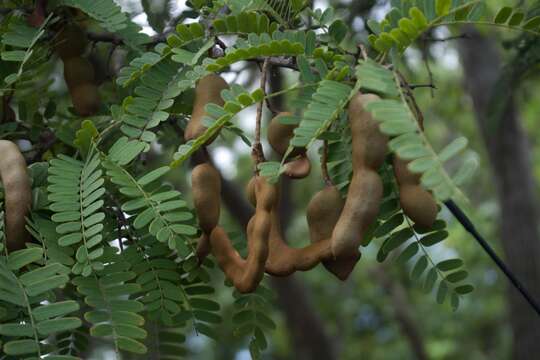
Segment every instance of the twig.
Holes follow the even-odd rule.
[[[532,296],[522,283],[499,257],[483,237],[479,234],[474,225],[471,221],[453,200],[449,200],[444,203],[449,210],[463,227],[466,231],[470,233],[483,249],[490,257],[504,274],[515,288],[516,288],[540,317],[540,304]]]
[[[463,34],[442,38],[424,37],[425,42],[426,41],[433,42],[445,42],[454,40],[465,39],[471,39],[471,38],[470,34],[466,33],[463,33]]]
[[[437,89],[437,88],[434,84],[430,83],[431,84],[409,84],[409,88],[412,90],[414,90],[418,88],[428,88]]]
[[[287,68],[295,70],[298,70],[298,67],[293,57],[269,57],[264,59],[260,58],[255,59],[253,60],[260,64],[264,62],[264,61],[268,61],[268,63],[272,66]]]
[[[430,85],[434,83],[433,79],[434,77],[429,62],[428,49],[425,38],[424,38],[422,42],[422,58],[424,62],[427,73],[428,72],[429,81]],[[431,97],[434,98],[434,93],[433,88],[429,91],[431,91]]]
[[[260,163],[265,161],[262,146],[260,142],[261,132],[261,123],[264,101],[265,100],[261,100],[257,105],[256,117],[255,138],[252,148],[252,156],[255,163],[257,165]],[[261,71],[260,87],[263,92],[264,97],[266,97],[266,81],[268,69],[269,61],[266,59],[263,63]]]
[[[328,141],[324,139],[323,146],[321,160],[321,168],[322,176],[324,181],[327,186],[332,186],[332,183],[333,184],[328,172],[328,168],[327,164],[328,158]]]

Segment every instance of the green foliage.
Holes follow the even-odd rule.
[[[61,155],[56,159],[52,159],[48,179],[49,183],[48,190],[51,203],[50,208],[54,213],[50,218],[58,224],[56,230],[59,235],[58,244],[64,247],[75,247],[75,257],[76,261],[72,268],[74,274],[81,274],[86,277],[91,275],[93,271],[104,269],[100,259],[104,251],[102,243],[105,213],[101,211],[104,203],[103,196],[105,191],[99,154],[91,152],[85,162]]]
[[[242,34],[246,35],[251,33],[258,34],[266,33],[271,34],[278,29],[278,24],[270,21],[266,15],[253,11],[248,11],[234,14],[221,18],[213,19],[211,29],[213,35],[223,35]],[[170,35],[167,39],[168,46],[179,48],[198,40],[204,39],[207,35],[205,32],[204,25],[199,22],[195,22],[188,24],[180,24],[176,26],[176,33]]]
[[[377,222],[370,230],[368,235],[364,240],[366,245],[374,239],[381,239],[381,244],[378,251],[377,258],[379,262],[385,261],[390,255],[395,253],[394,261],[400,264],[411,264],[410,276],[412,280],[420,282],[423,290],[427,293],[433,292],[437,302],[442,304],[446,299],[450,299],[451,306],[454,310],[458,308],[461,296],[473,291],[473,286],[461,282],[468,277],[467,271],[460,269],[463,265],[463,261],[458,258],[447,259],[436,263],[430,254],[429,248],[443,242],[448,236],[447,226],[445,221],[438,219],[429,230],[412,224],[412,220],[408,219],[399,206],[399,197],[394,179],[390,173],[388,165],[384,165],[383,174],[385,189],[385,196],[383,200]]]
[[[148,350],[142,342],[148,334],[142,327],[146,319],[139,314],[143,309],[143,304],[136,300],[128,299],[142,290],[140,285],[131,281],[137,276],[131,269],[131,264],[123,259],[122,255],[118,254],[111,248],[107,248],[106,253],[102,256],[106,265],[90,277],[75,277],[72,282],[77,288],[77,292],[84,296],[84,302],[92,309],[85,312],[84,319],[91,324],[90,335],[97,337],[112,337],[117,354],[121,350],[139,354],[144,354]]]
[[[3,33],[1,42],[2,46],[1,56],[1,60],[9,63],[15,63],[17,67],[16,71],[4,77],[3,82],[6,84],[0,88],[0,96],[10,88],[16,86],[20,87],[36,85],[33,79],[43,70],[39,66],[45,59],[44,49],[37,46],[38,42],[46,33],[45,28],[52,16],[51,14],[40,28],[33,28],[27,25],[22,18],[14,16],[10,18],[7,31]],[[32,81],[31,85],[27,84]]]
[[[241,294],[236,291],[233,293],[235,299],[234,306],[233,322],[235,327],[234,332],[235,336],[245,337],[246,335],[250,337],[249,348],[252,359],[261,359],[261,353],[268,347],[266,336],[264,332],[273,330],[277,327],[274,322],[268,315],[272,308],[272,303],[274,300],[274,293],[268,288],[261,284],[254,293],[248,294]]]
[[[63,5],[79,9],[89,16],[97,20],[103,28],[120,36],[127,45],[134,50],[140,52],[140,46],[146,43],[151,39],[145,34],[140,32],[141,28],[130,20],[129,18],[113,0],[103,0],[93,3],[83,0],[57,0],[57,5]]]
[[[242,60],[253,59],[264,56],[293,56],[303,54],[311,55],[311,51],[315,49],[315,37],[308,32],[298,31],[288,31],[286,32],[274,31],[271,36],[265,32],[260,36],[253,33],[248,36],[248,40],[239,39],[234,48],[228,48],[224,56],[214,60],[207,59],[208,61],[203,62],[207,71],[216,72],[234,63]]]
[[[380,52],[387,52],[395,46],[399,51],[403,51],[416,41],[421,35],[436,26],[455,25],[467,23],[505,27],[509,29],[518,30],[540,35],[540,16],[527,17],[525,13],[517,8],[505,7],[499,10],[493,19],[484,19],[485,5],[482,1],[466,1],[438,0],[434,2],[430,0],[418,0],[415,2],[401,2],[401,5],[395,4],[386,17],[381,23],[371,20],[368,25],[374,33],[369,38],[371,45]]]
[[[141,84],[134,89],[135,96],[131,96],[124,99],[123,104],[123,108],[124,112],[121,117],[122,122],[121,131],[130,138],[145,144],[144,151],[148,150],[151,142],[155,140],[156,136],[150,129],[154,128],[169,118],[169,114],[166,110],[172,106],[174,102],[174,98],[180,94],[181,90],[178,83],[178,68],[171,60],[165,60],[154,66],[141,76],[140,81]]]
[[[119,192],[128,199],[122,205],[121,210],[133,216],[133,227],[137,230],[146,229],[161,242],[167,244],[170,249],[176,249],[183,257],[189,253],[190,244],[188,239],[195,235],[197,230],[193,225],[193,216],[187,208],[187,204],[182,198],[181,193],[169,187],[154,183],[171,169],[167,166],[158,168],[140,177],[136,178],[123,167],[111,160],[107,160],[104,164],[107,170],[107,175],[111,178],[111,182],[119,186]]]
[[[13,252],[8,259],[0,258],[0,300],[18,309],[19,318],[12,319],[12,322],[3,322],[0,326],[0,335],[7,337],[9,340],[3,344],[3,352],[8,355],[18,356],[34,354],[40,357],[51,352],[45,341],[48,336],[80,327],[82,323],[78,317],[67,316],[79,309],[79,304],[72,300],[56,302],[52,290],[65,286],[69,279],[69,269],[57,263],[41,266],[33,266],[33,270],[22,273],[21,269],[40,261],[43,255],[42,248],[30,248]],[[78,359],[74,356],[69,359]]]
[[[170,164],[173,168],[178,166],[191,156],[197,150],[205,144],[222,128],[226,126],[231,119],[239,112],[245,108],[255,103],[263,100],[263,95],[262,90],[258,89],[251,93],[246,92],[241,86],[232,85],[230,89],[226,89],[222,91],[221,95],[225,102],[222,108],[216,104],[210,104],[206,105],[205,110],[208,115],[206,122],[207,129],[202,135],[195,139],[189,141],[185,144],[181,145],[178,150],[174,155],[174,161]]]

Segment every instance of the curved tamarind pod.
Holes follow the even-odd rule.
[[[248,201],[251,205],[256,206],[256,198],[255,191],[256,179],[257,179],[255,176],[251,178],[246,187],[246,196]]]
[[[297,271],[306,271],[313,268],[323,260],[332,258],[331,245],[329,241],[323,241],[312,243],[302,248],[295,248],[291,247],[284,241],[282,236],[279,215],[276,207],[272,212],[272,220],[269,243],[269,252],[265,267],[267,273],[274,276],[287,276]]]
[[[83,84],[89,83],[93,83],[95,78],[95,74],[94,69],[92,65],[86,58],[80,57],[73,57],[65,59],[63,62],[64,68],[64,78],[68,87],[71,89],[73,89]]]
[[[269,253],[265,268],[267,273],[276,276],[287,276],[297,271],[306,271],[311,269],[324,260],[331,260],[332,256],[330,238],[325,241],[314,242],[302,248],[294,248],[289,246],[283,239],[281,228],[279,210],[279,200],[272,210],[272,222],[269,241]]]
[[[393,164],[394,174],[396,178],[399,188],[400,205],[406,215],[417,224],[426,228],[431,228],[437,217],[438,211],[437,204],[432,194],[423,188],[420,184],[420,174],[415,174],[410,171],[407,166],[408,162],[394,155]]]
[[[268,239],[270,234],[271,222],[271,212],[277,200],[277,192],[275,186],[268,184],[264,178],[258,177],[256,181],[256,191],[257,203],[255,214],[250,220],[248,227],[248,254],[247,259],[243,259],[234,248],[231,244],[226,232],[219,226],[215,227],[210,236],[211,249],[220,267],[224,272],[227,278],[232,281],[236,289],[242,293],[252,292],[256,289],[264,274],[265,263],[268,255]]]
[[[306,212],[306,216],[308,223],[310,234],[310,239],[312,243],[326,241],[330,242],[334,228],[340,217],[345,202],[338,190],[335,186],[327,186],[323,189],[315,194],[309,203]],[[341,280],[346,280],[354,268],[361,256],[360,252],[356,251],[347,256],[340,257],[339,259],[333,259],[321,260],[325,268]]]
[[[284,174],[293,179],[299,179],[304,178],[308,176],[311,170],[311,162],[304,152],[298,159],[296,159],[285,163],[284,168]]]
[[[0,140],[0,178],[4,187],[5,199],[5,213],[6,244],[9,252],[25,248],[25,243],[29,240],[29,236],[25,228],[25,219],[31,207],[32,195],[30,183],[25,160],[17,145],[10,141],[4,140]]]
[[[89,83],[84,84],[80,85],[73,88],[69,88],[74,109],[77,114],[81,116],[89,116],[95,114],[99,110],[100,104],[100,98],[98,88],[95,84]]]
[[[352,140],[353,166],[353,176],[349,188],[345,205],[332,234],[332,251],[335,258],[347,257],[356,252],[368,227],[376,218],[382,198],[383,186],[377,171],[384,161],[387,149],[388,138],[380,132],[378,123],[364,107],[367,103],[379,99],[375,94],[358,94],[353,97],[348,108],[348,116],[351,129]]]
[[[191,116],[184,133],[184,137],[186,141],[196,138],[202,135],[207,129],[203,124],[203,118],[206,114],[205,109],[206,104],[213,103],[222,106],[224,102],[220,95],[221,91],[229,87],[225,80],[217,74],[210,74],[200,79],[197,84],[195,90],[195,99]],[[211,138],[210,144],[213,140]]]
[[[64,60],[73,57],[80,57],[84,52],[87,46],[88,42],[86,35],[82,28],[74,24],[69,24],[64,27],[57,35],[55,43],[55,49],[59,56]]]
[[[219,222],[220,210],[221,179],[219,173],[216,168],[208,163],[203,163],[198,165],[193,169],[191,177],[192,179],[192,189],[194,206],[200,226],[204,233],[209,235]]]
[[[198,262],[200,265],[209,254],[210,254],[211,250],[209,235],[203,233],[197,242],[197,246],[195,252],[195,254],[198,260]]]

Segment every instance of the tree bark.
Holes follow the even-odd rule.
[[[499,96],[502,77],[500,54],[493,40],[482,35],[470,26],[466,31],[471,34],[471,38],[459,42],[459,51],[465,74],[465,85],[473,101],[477,122],[485,142],[494,175],[501,210],[500,233],[504,252],[509,266],[530,290],[535,298],[540,299],[540,239],[538,235],[538,221],[534,178],[530,161],[530,151],[526,135],[520,123],[520,116],[513,97],[514,88],[510,87],[505,89],[504,97]],[[513,331],[513,360],[537,359],[540,352],[540,318],[514,288],[509,288],[508,293],[511,326]],[[506,84],[514,83],[518,81],[506,81]],[[499,108],[494,111],[494,104]]]

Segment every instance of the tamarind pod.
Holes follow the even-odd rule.
[[[311,269],[322,261],[331,260],[333,257],[331,250],[330,235],[323,241],[314,242],[302,248],[294,248],[289,246],[284,240],[282,234],[278,209],[280,203],[276,203],[272,212],[272,222],[269,241],[269,253],[265,268],[267,273],[276,276],[287,276],[297,271],[306,271]]]
[[[92,65],[86,58],[80,57],[71,57],[63,60],[64,70],[64,78],[68,87],[72,89],[83,84],[89,83],[93,83],[95,78],[95,74],[94,69]]]
[[[218,75],[214,74],[210,74],[200,79],[197,84],[195,90],[195,99],[191,116],[184,133],[184,137],[186,141],[197,138],[203,134],[207,129],[203,124],[203,119],[206,114],[205,107],[207,104],[212,103],[222,106],[224,102],[220,95],[221,91],[228,88],[228,85],[224,79]],[[210,143],[215,139],[212,139],[208,142]]]
[[[344,208],[332,234],[332,253],[336,259],[349,256],[357,251],[365,232],[371,223],[376,219],[382,198],[383,186],[377,171],[384,161],[387,150],[388,137],[381,133],[377,122],[365,108],[366,104],[379,98],[375,95],[359,93],[352,98],[348,108],[348,117],[352,135],[353,176],[349,188]]]
[[[64,60],[73,57],[80,57],[84,52],[87,46],[88,42],[86,35],[82,28],[74,24],[68,24],[63,29],[58,32],[55,43],[55,49],[58,55]]]
[[[9,252],[25,248],[25,244],[29,239],[29,235],[25,228],[25,219],[28,214],[31,207],[32,195],[26,163],[24,158],[17,145],[10,141],[4,140],[0,140],[0,178],[4,187],[5,199],[5,223],[6,245]]]
[[[191,177],[192,179],[192,190],[194,205],[198,220],[201,228],[205,234],[209,235],[219,222],[220,210],[221,179],[218,171],[215,167],[208,163],[203,163],[198,165],[193,169]]]
[[[352,140],[352,155],[353,169],[368,168],[377,170],[384,162],[386,156],[387,150],[388,137],[380,131],[378,121],[372,118],[371,113],[364,109],[369,102],[375,101],[380,99],[376,94],[365,94],[359,93],[351,99],[348,108],[348,117],[351,130]]]
[[[212,251],[220,267],[224,272],[226,276],[234,285],[237,290],[242,293],[252,292],[256,289],[264,274],[265,263],[268,255],[268,240],[270,232],[271,222],[271,212],[277,200],[277,192],[274,186],[267,183],[265,179],[261,177],[257,177],[255,189],[257,204],[254,216],[250,220],[248,226],[248,254],[247,259],[243,259],[233,247],[225,231],[219,226],[215,227],[210,235],[210,242]]]
[[[369,226],[377,217],[383,193],[383,184],[377,172],[367,169],[362,169],[354,174],[350,184],[344,208],[332,234],[332,253],[336,259],[350,256],[357,252],[366,231]]]
[[[334,186],[327,186],[315,194],[309,203],[306,212],[306,216],[309,228],[311,242],[315,243],[325,241],[330,242],[333,231],[338,221],[345,203],[338,189]],[[350,255],[341,257],[338,259],[332,259],[322,260],[322,263],[325,268],[341,280],[346,280],[354,268],[361,255],[359,251],[353,251]]]
[[[272,223],[269,241],[269,252],[265,267],[266,272],[271,275],[281,277],[290,275],[297,271],[306,271],[312,269],[324,259],[332,259],[331,245],[329,241],[323,241],[310,244],[302,248],[293,248],[284,242],[281,232],[281,227],[279,217],[279,213],[276,207],[272,213]]]
[[[248,183],[246,187],[246,196],[248,201],[251,205],[256,206],[255,186],[256,182],[256,177],[252,177]]]
[[[284,174],[293,179],[299,179],[304,178],[308,176],[311,170],[311,163],[309,159],[304,152],[299,158],[286,163],[285,162],[284,169]]]
[[[438,212],[437,204],[432,194],[425,189],[420,184],[420,179],[421,175],[412,173],[407,167],[408,162],[394,155],[393,164],[394,174],[398,183],[399,191],[400,205],[404,212],[412,221],[421,226],[426,228],[430,228],[436,220]]]
[[[201,264],[211,252],[210,240],[208,235],[204,233],[200,236],[200,237],[197,242],[197,246],[195,252],[195,254],[198,260],[198,263]]]
[[[294,135],[294,130],[298,125],[282,124],[279,119],[284,116],[288,116],[293,115],[289,112],[279,112],[276,116],[272,118],[268,126],[267,133],[267,138],[269,143],[274,151],[281,156],[285,154],[289,146],[290,141]],[[305,148],[294,148],[292,152],[289,155],[289,157],[295,157],[304,153],[305,153]]]
[[[97,86],[93,84],[89,83],[84,84],[80,85],[73,88],[69,88],[74,109],[77,114],[81,116],[90,116],[95,114],[99,110],[100,104],[100,98]]]

